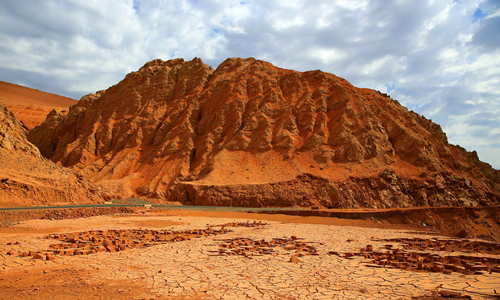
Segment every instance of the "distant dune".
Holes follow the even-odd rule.
[[[42,123],[45,119],[47,115],[53,108],[61,111],[67,112],[69,107],[77,103],[79,101],[67,97],[45,92],[6,82],[0,81],[0,102],[4,103],[14,114],[17,119],[21,121],[30,129]]]

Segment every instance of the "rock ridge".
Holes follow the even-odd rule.
[[[190,61],[179,59],[164,61],[157,59],[147,63],[137,71],[129,74],[120,82],[104,91],[86,95],[65,114],[52,112],[44,123],[30,131],[27,139],[40,148],[41,153],[59,165],[71,168],[92,182],[104,186],[112,187],[124,196],[137,196],[207,205],[260,206],[321,205],[327,207],[381,207],[487,205],[497,204],[500,199],[500,174],[466,150],[450,144],[440,126],[414,112],[409,111],[387,95],[370,89],[356,88],[340,77],[320,71],[300,72],[278,68],[269,63],[251,58],[228,58],[214,70],[197,58]]]
[[[15,118],[13,113],[4,105],[0,102],[0,206],[21,206],[88,203],[101,203],[112,196],[91,183],[80,175],[69,169],[57,165],[42,156],[37,148],[27,140],[28,130],[26,126]]]
[[[497,195],[479,190],[474,188],[473,183],[466,178],[439,172],[430,178],[410,179],[401,177],[393,171],[387,170],[378,176],[361,178],[350,177],[346,180],[341,182],[333,182],[324,178],[305,173],[298,176],[292,180],[263,184],[219,185],[195,185],[187,183],[179,184],[174,194],[175,201],[191,205],[206,206],[251,207],[285,207],[289,206],[337,208],[372,208],[437,207],[450,206],[454,207],[483,206],[495,205],[499,199]]]

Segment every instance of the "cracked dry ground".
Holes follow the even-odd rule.
[[[14,226],[0,229],[0,299],[408,299],[425,295],[439,297],[461,295],[461,299],[497,299],[500,292],[500,244],[483,241],[454,239],[420,234],[414,231],[355,227],[315,224],[306,218],[229,213],[208,213],[177,211],[163,211],[61,220],[28,220]],[[266,218],[255,222],[254,218]]]

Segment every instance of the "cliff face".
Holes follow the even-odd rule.
[[[269,63],[251,59],[227,59],[215,71],[198,59],[187,62],[181,59],[167,61],[153,60],[108,90],[85,96],[65,114],[52,112],[43,124],[30,131],[28,139],[40,148],[41,153],[60,165],[70,167],[89,180],[100,185],[110,186],[132,195],[204,205],[257,206],[321,205],[327,207],[379,207],[488,205],[497,204],[500,199],[500,174],[471,153],[449,144],[440,126],[406,109],[386,95],[373,90],[356,88],[343,79],[322,71],[299,72],[277,68]]]
[[[58,166],[43,157],[37,148],[26,139],[28,130],[3,103],[0,103],[0,206],[21,206],[88,203],[101,203],[110,197],[86,179],[69,169]]]

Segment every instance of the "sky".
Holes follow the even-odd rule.
[[[329,1],[303,0],[269,1],[163,0],[1,0],[0,5],[0,80],[78,99],[84,95],[108,88],[123,79],[127,73],[137,70],[150,60],[180,58],[188,60],[198,57],[215,68],[228,57],[251,57],[267,61],[279,67],[301,71],[320,70],[342,77],[358,87],[375,89],[387,93],[403,105],[441,125],[451,143],[460,145],[469,151],[477,151],[480,159],[500,170],[500,0],[333,0]]]

